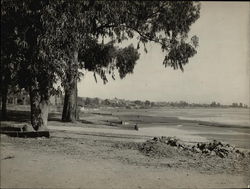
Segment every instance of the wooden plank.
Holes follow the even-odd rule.
[[[20,131],[0,131],[1,134],[5,134],[11,137],[29,138],[45,137],[48,138],[50,137],[50,135],[49,131],[22,131],[24,132]]]

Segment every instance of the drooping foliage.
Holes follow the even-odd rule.
[[[119,74],[120,78],[124,78],[128,73],[132,73],[137,60],[139,59],[139,54],[135,48],[131,45],[125,48],[121,48],[114,46],[114,42],[110,42],[106,44],[100,44],[95,40],[90,40],[88,44],[82,49],[79,54],[79,60],[81,60],[80,64],[80,68],[85,70],[92,71],[96,80],[96,73],[100,76],[104,83],[108,82],[106,74],[110,74],[114,80],[115,78],[115,71],[117,70]]]
[[[102,1],[80,0],[25,0],[21,1],[15,0],[1,0],[1,16],[1,35],[3,32],[4,48],[1,47],[1,58],[10,65],[18,59],[18,69],[17,80],[20,87],[23,87],[30,91],[32,96],[36,96],[34,106],[47,99],[57,91],[54,85],[60,80],[65,90],[71,91],[73,87],[77,93],[76,79],[80,77],[79,69],[83,69],[94,72],[94,77],[97,73],[106,84],[107,80],[106,74],[111,74],[114,79],[115,71],[118,70],[120,78],[124,78],[128,73],[132,73],[135,65],[139,57],[138,48],[143,47],[147,52],[146,43],[153,42],[159,44],[165,54],[164,65],[183,70],[183,66],[188,63],[189,59],[196,54],[196,48],[198,44],[198,38],[195,36],[189,39],[188,34],[190,27],[199,17],[199,3],[188,1]],[[117,46],[117,44],[132,38],[137,40],[137,49],[131,46],[123,48]]]
[[[61,66],[49,56],[43,56],[46,48],[45,42],[46,40],[46,29],[43,24],[41,17],[46,13],[48,2],[36,0],[26,0],[22,1],[10,0],[1,0],[1,16],[2,14],[1,22],[4,23],[1,27],[1,33],[5,34],[3,48],[1,47],[1,58],[6,57],[6,62],[10,65],[14,64],[18,69],[15,70],[15,74],[17,83],[20,88],[25,88],[30,93],[31,115],[31,122],[34,129],[38,130],[45,126],[46,128],[48,111],[47,107],[49,98],[55,91],[53,84],[58,81],[58,75],[61,71]],[[11,53],[14,54],[9,58],[8,58]],[[10,43],[14,48],[9,47]]]
[[[57,81],[58,78],[56,74],[61,72],[61,68],[53,58],[53,57],[47,54],[45,57],[46,47],[46,42],[47,38],[46,33],[47,28],[43,25],[42,18],[45,13],[46,15],[48,3],[47,1],[31,0],[18,1],[14,0],[2,0],[1,3],[2,7],[2,11],[7,19],[2,18],[3,22],[7,20],[6,25],[1,25],[1,30],[4,33],[9,33],[6,35],[16,35],[11,39],[4,36],[4,40],[2,47],[9,47],[5,44],[13,44],[14,49],[10,48],[7,52],[3,52],[3,56],[7,56],[9,52],[13,53],[15,48],[20,53],[16,54],[19,61],[18,78],[18,83],[21,88],[25,88],[29,90],[31,86],[37,85],[37,90],[39,90],[42,97],[46,99],[54,92],[53,88],[53,84]],[[12,31],[13,32],[9,31],[9,26],[12,26]],[[9,59],[12,64],[15,61]],[[11,21],[9,17],[12,19]]]
[[[114,73],[107,69],[108,64],[113,62],[114,54],[110,55],[109,51],[102,50],[101,55],[99,49],[105,49],[130,38],[136,38],[138,42],[138,49],[142,45],[147,52],[146,43],[151,42],[158,43],[166,54],[163,64],[174,68],[183,70],[183,66],[188,62],[189,58],[196,54],[196,47],[198,43],[198,38],[194,36],[191,41],[187,42],[188,38],[188,34],[190,27],[199,17],[200,4],[189,1],[98,1],[75,1],[59,0],[52,4],[46,18],[46,26],[53,39],[50,53],[56,55],[66,61],[70,61],[74,50],[79,52],[78,56],[79,64],[84,63],[81,67],[99,74],[104,81],[106,80],[105,74]],[[103,41],[98,43],[98,39],[108,39],[112,42],[104,45]],[[90,52],[94,47],[96,51],[96,55],[93,51],[86,56],[85,52]]]
[[[1,55],[0,84],[1,82],[0,89],[0,95],[1,99],[2,111],[1,120],[7,119],[7,98],[8,94],[17,92],[18,91],[17,82],[17,71],[19,68],[20,63],[22,55],[21,50],[18,46],[16,42],[18,35],[16,29],[16,25],[17,23],[15,18],[16,16],[15,10],[13,7],[7,6],[5,8],[4,3],[1,7]]]

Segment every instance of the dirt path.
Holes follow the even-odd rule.
[[[164,160],[153,160],[141,154],[137,151],[128,149],[117,149],[112,147],[118,141],[96,136],[83,136],[79,139],[68,138],[67,133],[55,133],[51,139],[24,139],[4,137],[1,138],[1,188],[95,188],[184,188],[238,188],[246,187],[247,181],[243,175],[234,175],[226,173],[201,173],[195,170],[190,169],[176,168],[164,166]]]
[[[125,165],[114,160],[100,160],[102,161],[79,160],[68,158],[53,154],[36,154],[29,152],[18,151],[18,155],[15,151],[16,158],[5,160],[1,167],[1,173],[2,177],[1,182],[1,187],[20,188],[165,188],[169,187],[173,188],[186,186],[184,188],[202,188],[209,187],[213,188],[226,186],[232,188],[239,187],[243,187],[243,181],[240,176],[220,175],[204,175],[195,173],[188,171],[177,171],[164,169],[148,168],[139,166]]]

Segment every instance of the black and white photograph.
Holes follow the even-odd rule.
[[[250,1],[187,1],[103,0],[1,0],[1,28],[0,139],[0,188],[70,189],[151,189],[184,188],[250,188]]]

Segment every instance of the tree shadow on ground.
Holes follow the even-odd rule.
[[[28,111],[12,110],[8,110],[7,115],[7,119],[3,120],[5,121],[9,121],[22,122],[26,122],[30,121],[30,112]],[[3,121],[1,116],[0,120]],[[2,114],[1,110],[0,113],[1,114]]]
[[[55,113],[49,113],[48,120],[49,121],[56,121],[61,122],[62,121],[61,118],[61,113],[57,113],[53,112]]]
[[[7,119],[5,120],[4,121],[8,121],[21,122],[30,122],[30,111],[13,110],[8,110],[7,115]],[[61,117],[61,113],[53,112],[54,113],[49,113],[48,120],[49,121],[53,121],[62,122]],[[77,122],[88,124],[93,124],[92,122],[82,119],[81,119]],[[0,116],[0,120],[3,122],[2,118]],[[1,112],[0,110],[0,114],[1,116]]]
[[[8,121],[23,122],[29,122],[30,120],[30,111],[13,110],[8,110],[7,115],[7,119],[4,121]],[[61,121],[60,113],[49,113],[48,121]],[[1,117],[0,116],[0,120],[3,121]],[[1,115],[1,110],[0,113]]]

